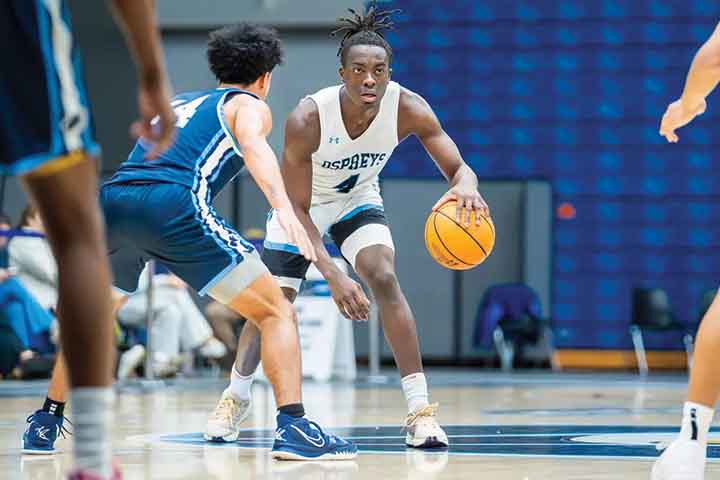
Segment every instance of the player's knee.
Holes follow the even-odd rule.
[[[398,280],[394,270],[388,266],[386,267],[381,267],[371,270],[365,274],[365,280],[367,281],[374,293],[390,293],[396,291],[398,287]]]
[[[284,298],[278,300],[275,304],[268,307],[264,315],[260,315],[255,321],[258,329],[262,330],[271,324],[284,323],[289,323],[296,326],[297,322],[297,317],[294,309],[291,303]]]

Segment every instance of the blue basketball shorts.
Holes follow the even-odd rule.
[[[0,57],[2,64],[0,71],[0,172],[16,175],[27,174],[56,159],[78,152],[94,155],[100,154],[93,137],[91,116],[81,71],[80,53],[74,38],[68,9],[63,0],[5,0],[0,3]]]
[[[100,193],[100,204],[105,217],[110,260],[115,278],[115,286],[128,294],[137,290],[139,276],[148,260],[155,259],[203,295],[228,274],[237,268],[243,269],[238,277],[244,285],[238,285],[238,292],[262,275],[268,272],[254,247],[225,222],[209,204],[183,185],[168,183],[130,183],[126,184],[111,184],[103,186]]]

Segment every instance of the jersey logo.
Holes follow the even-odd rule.
[[[332,144],[339,144],[340,142],[340,137],[333,137],[331,136],[329,140],[329,143]]]
[[[318,432],[317,438],[308,435],[300,429],[294,425],[290,426],[295,430],[309,443],[317,448],[323,448],[325,444],[325,440],[322,435],[322,434]]]
[[[380,167],[386,159],[387,155],[386,153],[360,153],[340,160],[330,161],[324,161],[321,166],[331,170],[354,170],[367,168]]]

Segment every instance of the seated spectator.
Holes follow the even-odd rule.
[[[10,218],[4,213],[0,211],[0,268],[6,269],[9,265],[8,260],[7,245],[9,241],[11,235],[13,231],[12,228],[12,222]]]
[[[153,364],[156,376],[172,375],[179,364],[180,351],[194,351],[203,358],[219,359],[227,353],[225,346],[213,336],[212,329],[192,298],[187,286],[183,281],[158,265],[158,273],[154,275],[153,320]],[[147,268],[140,277],[138,289],[118,312],[119,321],[123,326],[138,327],[145,327],[147,316]]]
[[[44,227],[38,211],[33,206],[27,206],[23,212],[17,227],[25,235],[12,237],[8,244],[9,261],[10,267],[14,268],[18,279],[44,309],[51,311],[55,309],[57,302],[57,269],[55,261],[48,243],[44,237]]]
[[[41,307],[13,275],[8,266],[7,244],[11,233],[11,222],[7,216],[0,212],[0,285],[0,378],[11,376],[15,378],[47,378],[52,367],[53,357],[40,355],[55,351],[49,340],[49,333],[53,318],[51,314]]]
[[[19,340],[12,329],[8,327],[0,325],[0,379],[9,378],[20,364],[20,356],[24,349],[22,347]]]
[[[7,269],[0,269],[0,308],[1,314],[0,323],[12,329],[24,348],[41,353],[53,353],[56,347],[51,343],[50,333],[55,320],[51,312],[42,307],[23,286]]]
[[[187,286],[178,278],[163,272],[156,275],[155,282],[154,312],[155,326],[154,345],[155,355],[153,359],[157,375],[167,376],[173,374],[178,363],[180,349],[194,351],[206,358],[220,358],[226,354],[226,349],[213,335],[210,327],[187,290]],[[53,311],[57,302],[57,267],[48,243],[43,236],[44,228],[38,211],[29,205],[22,214],[18,228],[26,235],[13,237],[9,244],[10,265],[16,269],[18,277],[46,311]],[[147,277],[143,272],[138,291],[129,297],[118,313],[119,322],[126,326],[145,327],[147,303]],[[121,377],[127,376],[142,360],[142,348],[128,350],[120,359],[119,372]]]

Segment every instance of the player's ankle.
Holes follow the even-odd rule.
[[[707,444],[707,437],[714,413],[713,409],[698,403],[687,401],[684,405],[683,410],[683,414],[680,438],[684,440],[697,441],[703,444]]]
[[[60,402],[53,400],[49,397],[46,397],[44,404],[41,411],[60,417],[64,417],[64,412],[65,402]]]
[[[231,374],[230,393],[235,400],[244,401],[250,400],[251,395],[251,389],[254,378],[254,375],[245,376],[241,375],[237,368],[233,365]]]
[[[111,446],[111,433],[114,395],[111,387],[86,387],[73,389],[70,393],[73,406],[74,428],[74,454],[77,467],[83,469],[99,473],[102,478],[110,478],[112,471]]]
[[[305,416],[305,412],[304,407],[302,403],[296,403],[292,404],[288,404],[278,407],[278,412],[282,414],[297,418],[301,418],[301,417]]]
[[[408,412],[412,413],[429,405],[429,397],[426,379],[424,373],[420,372],[407,375],[401,379],[402,390],[403,390],[408,406]]]

